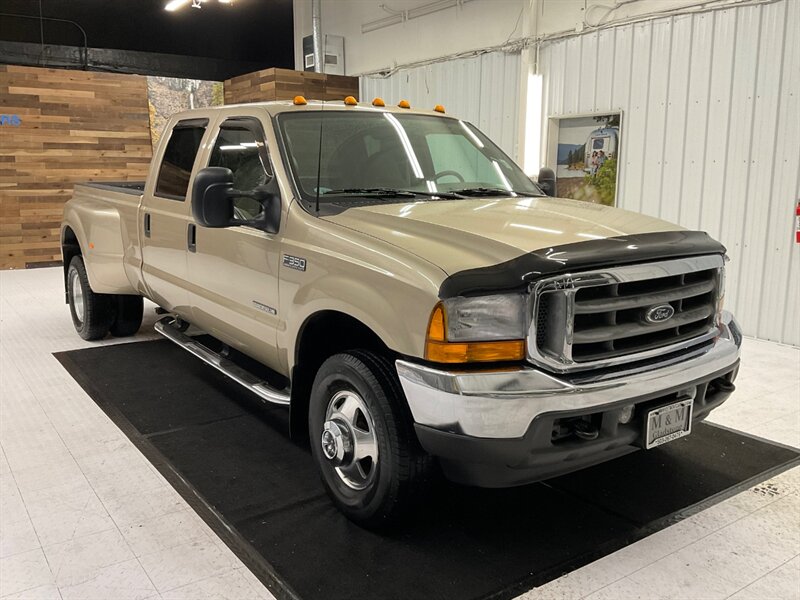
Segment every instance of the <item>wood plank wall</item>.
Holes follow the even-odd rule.
[[[277,100],[290,100],[298,95],[317,100],[341,100],[351,95],[357,98],[359,94],[359,79],[354,77],[324,74],[275,68],[271,68],[235,77],[224,82],[224,104],[230,104]]]
[[[0,65],[0,114],[9,116],[0,127],[0,268],[21,268],[60,261],[59,229],[64,204],[71,196],[73,183],[85,181],[132,181],[145,179],[152,151],[150,137],[146,78],[142,76]],[[18,115],[19,125],[11,123],[10,115]]]

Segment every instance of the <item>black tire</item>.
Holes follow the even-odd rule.
[[[104,338],[108,333],[114,318],[115,310],[113,296],[95,293],[90,286],[83,261],[81,256],[74,256],[71,261],[67,273],[67,290],[71,316],[76,330],[83,340],[96,340]],[[76,286],[80,286],[79,291]]]
[[[398,520],[423,497],[431,477],[433,459],[422,450],[414,434],[412,420],[403,396],[402,390],[391,363],[386,358],[368,351],[357,350],[335,355],[324,362],[317,373],[312,389],[309,410],[309,430],[312,453],[320,471],[323,484],[334,503],[349,519],[367,528],[383,528]],[[337,470],[334,460],[326,457],[323,447],[323,428],[329,411],[338,395],[352,393],[361,399],[369,412],[377,444],[377,460],[371,466],[376,470],[364,489],[354,489]]]
[[[115,316],[110,328],[110,334],[116,337],[126,337],[134,335],[140,328],[142,323],[144,307],[143,299],[141,296],[129,295],[115,295]]]

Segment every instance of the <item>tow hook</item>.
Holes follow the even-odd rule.
[[[736,389],[734,384],[728,380],[724,378],[719,378],[713,381],[714,387],[719,391],[725,393],[732,393]]]
[[[582,420],[578,420],[571,423],[574,434],[580,439],[589,441],[597,439],[599,435],[599,430],[592,423]]]

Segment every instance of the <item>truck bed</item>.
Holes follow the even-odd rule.
[[[73,196],[65,206],[65,222],[75,224],[74,230],[68,227],[62,235],[77,239],[81,248],[88,277],[93,290],[108,294],[141,294],[143,289],[140,266],[141,260],[139,232],[139,213],[145,186],[144,182],[123,181],[119,182],[88,182],[74,185]]]
[[[136,195],[142,195],[145,187],[145,181],[125,181],[121,182],[88,182],[80,184],[89,187],[93,187],[106,190]]]

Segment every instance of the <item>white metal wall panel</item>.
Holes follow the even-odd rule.
[[[689,41],[691,61],[688,75],[689,85],[686,101],[686,125],[681,146],[683,150],[681,163],[677,165],[680,182],[673,187],[673,204],[677,206],[677,222],[691,229],[700,229],[703,186],[703,178],[694,176],[705,164],[710,108],[711,67],[714,39],[714,19],[712,14],[690,17],[692,28]],[[697,199],[693,201],[678,201],[690,198]]]
[[[623,111],[619,206],[666,219],[692,229],[704,229],[727,246],[730,257],[726,301],[750,335],[800,346],[800,246],[794,243],[794,210],[800,191],[800,0],[780,0],[759,5],[731,6],[723,10],[661,18],[543,44],[540,55],[546,117]]]
[[[449,114],[473,123],[512,157],[516,157],[518,148],[518,128],[520,93],[520,53],[492,52],[473,57],[455,59],[399,71],[388,77],[364,76],[360,78],[361,100],[368,101],[375,97],[381,97],[388,103],[394,103],[407,98],[413,107],[433,108],[436,104],[443,104]]]
[[[664,118],[665,128],[662,154],[664,167],[660,170],[659,198],[677,197],[674,190],[680,189],[682,181],[673,181],[670,173],[681,166],[682,158],[681,154],[675,154],[675,149],[684,148],[688,114],[689,82],[691,55],[691,37],[692,20],[690,16],[683,15],[674,19],[671,35],[669,69],[666,102],[664,109]],[[680,219],[680,203],[667,201],[661,211],[662,218],[677,223]],[[686,45],[674,42],[683,39],[689,39],[690,43]]]
[[[774,161],[768,161],[769,156],[759,155],[761,167],[770,173],[769,196],[775,199],[791,197],[800,198],[800,168],[797,163],[800,134],[800,23],[800,3],[789,1],[785,13],[777,10],[776,19],[783,19],[783,37],[779,85],[776,90],[778,105]],[[783,328],[791,332],[800,332],[800,275],[800,253],[793,239],[793,225],[787,222],[784,203],[776,202],[769,206],[766,226],[768,244],[764,257],[762,271],[762,283],[786,281],[785,289],[778,287],[769,289],[763,285],[759,286],[757,305],[770,307],[770,311],[759,311],[757,326],[763,336],[772,339],[780,339]],[[766,101],[766,95],[759,90],[760,97]],[[767,31],[764,35],[769,37],[771,32]],[[767,28],[772,21],[767,19]]]
[[[592,105],[583,108],[587,112],[594,110],[594,107],[598,105],[613,105],[613,98],[615,70],[615,29],[611,29],[600,31],[597,35],[597,40],[594,48],[595,52],[598,57],[597,70],[592,98]]]

